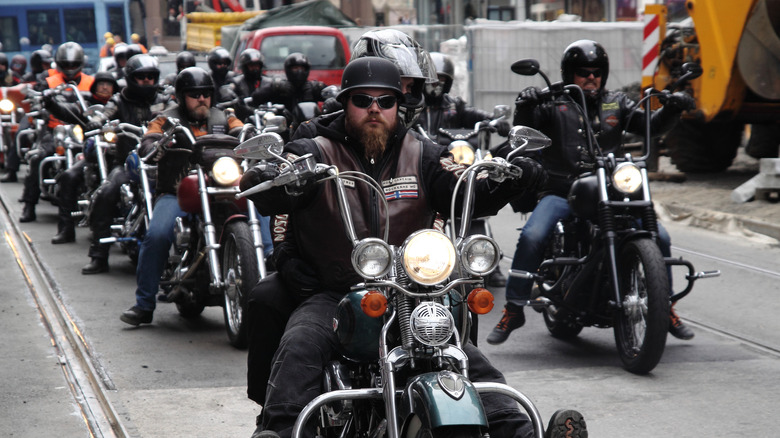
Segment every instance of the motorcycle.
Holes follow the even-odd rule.
[[[24,116],[24,112],[23,101],[27,84],[21,84],[11,87],[0,87],[0,167],[5,167],[7,150],[14,147],[14,140],[19,130],[19,123]]]
[[[160,285],[163,290],[160,300],[175,303],[180,314],[186,318],[192,318],[201,314],[205,306],[222,306],[229,340],[234,347],[243,348],[247,343],[247,323],[243,317],[248,292],[265,273],[262,241],[260,237],[259,222],[255,208],[244,200],[236,200],[241,172],[240,159],[232,152],[239,140],[228,135],[210,134],[196,138],[177,119],[168,119],[164,127],[164,133],[158,144],[163,146],[171,143],[177,133],[185,136],[192,145],[192,149],[171,147],[166,152],[191,154],[196,166],[180,183],[177,189],[177,197],[180,206],[188,215],[176,219],[173,251],[167,262]]]
[[[519,177],[519,169],[500,158],[477,161],[462,174],[455,191],[464,188],[462,212],[455,216],[455,200],[451,206],[451,217],[464,218],[450,237],[433,229],[416,230],[400,247],[387,244],[389,223],[386,217],[384,238],[357,236],[346,193],[362,182],[379,194],[377,208],[387,208],[387,202],[377,182],[365,173],[340,171],[330,166],[316,163],[309,154],[290,162],[282,157],[283,139],[277,134],[267,132],[242,143],[235,151],[241,156],[281,163],[279,176],[242,192],[239,198],[283,185],[289,191],[314,182],[334,184],[343,224],[353,246],[352,259],[355,270],[366,281],[355,286],[340,302],[334,320],[334,329],[339,339],[341,358],[330,362],[324,371],[323,393],[304,407],[295,424],[292,437],[301,438],[307,421],[316,416],[319,437],[403,437],[440,436],[483,437],[487,430],[487,420],[479,394],[496,393],[510,397],[522,405],[532,420],[535,437],[545,436],[538,411],[528,397],[507,385],[470,381],[468,359],[462,347],[470,330],[470,311],[483,315],[492,309],[493,296],[484,286],[485,277],[495,269],[500,259],[500,249],[493,239],[484,235],[468,235],[477,174],[485,170],[495,181]],[[518,152],[540,148],[550,144],[547,137],[525,127],[515,127],[510,137]]]
[[[636,374],[648,374],[660,361],[665,347],[669,324],[670,305],[689,294],[696,280],[718,276],[720,271],[695,272],[690,261],[663,256],[658,245],[658,225],[648,184],[647,162],[651,142],[650,117],[646,117],[645,134],[642,149],[636,156],[627,153],[623,156],[602,153],[588,123],[586,129],[588,160],[581,163],[582,173],[573,184],[568,195],[568,201],[572,214],[557,224],[547,248],[547,256],[536,273],[511,270],[510,275],[534,280],[536,284],[530,300],[525,303],[543,314],[545,324],[552,336],[561,339],[575,338],[584,327],[613,328],[618,352],[625,369]],[[566,95],[577,103],[582,114],[587,114],[584,92],[575,85],[551,84],[536,60],[519,60],[511,66],[515,73],[528,76],[540,74],[548,85],[540,95],[545,101]],[[674,267],[687,267],[686,288],[670,295],[670,281],[668,272]],[[692,63],[684,80],[701,74],[701,68]],[[657,92],[642,99],[637,107],[643,104],[649,114],[649,98],[653,96],[665,97],[664,93]]]

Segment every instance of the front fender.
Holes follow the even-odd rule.
[[[404,391],[402,401],[399,406],[399,414],[403,421],[403,428],[404,432],[409,426],[408,421],[415,416],[419,418],[422,424],[432,429],[443,426],[468,425],[478,425],[486,428],[488,424],[485,411],[478,393],[472,383],[461,375],[448,371],[441,371],[428,373],[416,376],[410,380]]]

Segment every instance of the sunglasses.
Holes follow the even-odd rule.
[[[351,103],[356,107],[365,109],[371,107],[375,101],[381,109],[391,109],[397,104],[397,97],[393,95],[384,95],[376,97],[364,94],[354,94],[350,96]]]
[[[592,74],[594,78],[598,78],[602,76],[602,72],[601,69],[590,70],[585,68],[578,68],[574,70],[575,75],[580,76],[578,77],[586,78],[590,76]]]
[[[137,81],[140,80],[157,80],[159,76],[157,73],[150,72],[144,73],[145,72],[141,72],[133,75],[133,76]]]
[[[192,91],[189,91],[185,93],[186,96],[193,99],[199,99],[200,97],[207,98],[211,98],[212,94],[212,92],[207,90],[196,90]]]

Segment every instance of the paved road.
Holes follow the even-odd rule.
[[[497,308],[481,320],[481,346],[505,374],[510,384],[530,396],[546,419],[558,407],[574,407],[585,413],[593,437],[635,436],[640,437],[769,436],[775,428],[774,416],[780,409],[777,376],[780,372],[780,324],[776,285],[780,250],[771,245],[666,223],[672,235],[676,254],[690,258],[699,269],[723,269],[723,277],[701,282],[693,294],[678,305],[681,314],[695,323],[696,338],[689,343],[670,338],[662,363],[648,376],[636,376],[623,371],[617,358],[611,330],[586,329],[577,340],[566,343],[549,337],[540,316],[529,312],[529,322],[501,346],[490,346],[483,341],[491,325],[498,319],[504,296],[497,292]],[[39,221],[21,226],[37,250],[60,295],[95,355],[96,364],[105,371],[105,383],[111,401],[131,436],[148,437],[192,436],[196,437],[249,436],[258,408],[245,397],[245,352],[233,349],[227,342],[220,308],[208,308],[199,320],[182,320],[172,305],[160,304],[152,325],[134,329],[120,322],[117,315],[132,304],[135,278],[129,259],[117,251],[111,252],[111,274],[83,277],[78,271],[87,261],[87,231],[79,228],[75,245],[50,245],[56,223],[56,209],[43,202],[38,209]],[[3,366],[0,376],[6,396],[0,403],[5,413],[0,425],[3,436],[87,436],[86,431],[55,355],[8,245],[5,241],[0,251],[3,276]],[[519,217],[506,209],[491,223],[506,255],[513,254]],[[18,218],[21,184],[2,184],[0,194],[14,219]],[[691,254],[688,250],[719,256],[722,260]]]

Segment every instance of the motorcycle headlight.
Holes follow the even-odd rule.
[[[240,178],[241,174],[239,165],[232,157],[222,157],[217,159],[212,168],[212,174],[215,180],[219,185],[226,186],[231,186]]]
[[[638,167],[632,163],[625,162],[618,165],[613,173],[612,178],[614,186],[617,190],[627,195],[632,194],[639,190],[642,186],[643,182],[641,173]]]
[[[9,112],[9,113],[14,110],[15,106],[14,102],[8,99],[4,99],[0,100],[0,110],[4,112]]]
[[[392,251],[388,244],[380,239],[374,238],[367,238],[359,242],[354,249],[352,253],[352,262],[353,266],[360,275],[365,278],[376,278],[384,276],[390,269],[392,265]]]
[[[107,131],[103,133],[104,140],[109,143],[116,143],[117,138],[117,134],[113,131]]]
[[[417,283],[428,286],[440,283],[448,277],[454,268],[456,258],[454,245],[443,233],[432,230],[421,230],[409,237],[403,246],[403,266],[408,276]]]
[[[71,133],[72,138],[73,138],[79,142],[83,142],[84,138],[84,135],[82,127],[78,125],[74,125],[72,128]]]
[[[457,140],[452,142],[449,148],[450,152],[453,154],[455,162],[460,164],[469,165],[473,164],[475,159],[475,154],[471,144],[466,141],[461,140]]]
[[[410,319],[410,326],[413,336],[420,342],[428,346],[439,346],[444,344],[452,337],[454,330],[454,320],[452,315],[446,307],[438,303],[432,302],[423,302],[413,310]]]
[[[460,246],[460,261],[464,268],[470,275],[483,276],[493,271],[500,261],[501,253],[500,249],[494,240],[484,235],[472,235],[463,240]]]

